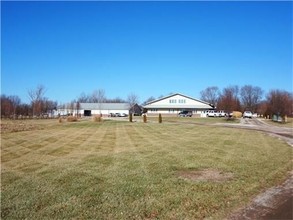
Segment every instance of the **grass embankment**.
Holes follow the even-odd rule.
[[[115,121],[106,121],[99,123],[88,121],[60,123],[49,121],[50,127],[41,122],[41,130],[26,131],[9,133],[3,133],[1,139],[1,219],[61,219],[65,218],[90,219],[200,219],[206,217],[222,218],[231,211],[247,202],[254,196],[264,189],[279,183],[285,179],[287,171],[292,168],[292,148],[278,140],[259,132],[199,125],[185,124],[132,123]],[[190,170],[207,170],[215,170],[233,175],[232,179],[222,182],[185,180],[178,177],[178,173]]]

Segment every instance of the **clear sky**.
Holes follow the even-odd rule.
[[[70,102],[83,92],[87,94],[103,88],[108,99],[118,97],[125,99],[130,92],[137,94],[141,103],[151,96],[166,95],[179,92],[200,99],[200,92],[209,86],[217,86],[221,89],[231,85],[248,85],[259,86],[266,92],[272,89],[280,89],[292,92],[292,2],[203,2],[199,1],[175,2],[81,2],[77,1],[61,2],[5,2],[1,1],[1,94],[18,95],[23,102],[29,102],[27,90],[36,88],[40,83],[48,89],[44,96],[62,103]]]

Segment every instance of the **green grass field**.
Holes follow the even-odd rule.
[[[217,127],[206,125],[204,120],[199,124],[176,123],[134,123],[114,121],[107,121],[96,123],[92,121],[68,122],[59,123],[55,120],[15,122],[17,123],[33,124],[28,131],[2,133],[1,140],[1,219],[8,219],[195,219],[209,218],[222,219],[234,210],[250,201],[253,197],[265,189],[280,183],[285,179],[292,168],[292,148],[281,141],[260,132]],[[177,173],[191,171],[208,170],[232,174],[232,178],[221,182],[209,181],[196,181],[180,178]],[[9,126],[14,124],[10,121]]]

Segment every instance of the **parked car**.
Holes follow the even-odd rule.
[[[180,112],[179,112],[178,116],[183,117],[192,117],[192,112],[188,111],[182,111]]]
[[[115,117],[121,117],[121,113],[115,113]]]
[[[129,116],[125,113],[122,113],[121,112],[120,117],[126,117]]]
[[[222,110],[218,111],[219,118],[220,117],[227,117],[228,115],[228,113],[226,111]]]
[[[253,115],[251,111],[245,111],[243,114],[243,118],[252,118]]]
[[[206,116],[209,117],[219,117],[219,113],[215,110],[209,110],[206,112]]]

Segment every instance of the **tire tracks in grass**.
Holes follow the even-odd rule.
[[[113,131],[115,134],[115,144],[109,157],[112,157],[112,161],[111,166],[108,166],[106,170],[102,171],[107,175],[108,188],[103,194],[103,201],[113,201],[111,204],[112,208],[127,210],[130,207],[126,207],[127,203],[134,204],[134,208],[141,207],[136,205],[143,203],[145,192],[148,191],[148,187],[146,183],[150,178],[149,170],[147,169],[144,146],[140,145],[135,132],[133,128],[137,125],[117,124]],[[134,193],[139,192],[140,196]],[[124,211],[122,212],[125,214],[128,212]]]
[[[76,129],[73,133],[71,129],[66,129],[66,131],[70,131],[66,134],[65,142],[63,138],[60,146],[55,146],[59,143],[54,142],[47,145],[45,151],[32,152],[22,157],[16,158],[11,160],[4,164],[4,169],[2,165],[1,171],[3,179],[1,180],[6,181],[5,189],[8,189],[11,184],[12,188],[15,184],[20,184],[14,182],[20,179],[22,183],[30,184],[32,192],[42,188],[46,188],[47,185],[52,183],[53,179],[60,178],[67,173],[75,170],[77,162],[76,158],[65,157],[63,154],[62,157],[52,156],[47,153],[54,149],[64,146],[71,143],[71,141],[80,138],[80,135],[86,134],[87,132],[91,130],[93,126],[89,125],[81,129]],[[58,130],[47,135],[45,135],[44,139],[50,136],[59,135]],[[53,174],[55,173],[54,177],[51,176],[45,177],[48,174]],[[14,176],[15,181],[9,176]],[[66,163],[68,165],[64,166],[62,165]],[[72,164],[73,166],[69,165],[68,163]],[[44,180],[48,177],[47,181]],[[66,168],[64,171],[64,167]]]
[[[199,145],[197,141],[198,137],[200,133],[197,127],[190,125],[187,129],[185,124],[184,128],[177,126],[168,126],[160,127],[149,125],[148,127],[142,128],[144,129],[143,133],[150,135],[151,133],[151,138],[145,138],[146,140],[151,142],[151,143],[155,148],[155,153],[164,155],[165,160],[166,159],[174,161],[174,167],[179,167],[183,166],[185,162],[178,158],[182,158],[182,153],[189,157],[196,153],[196,149]],[[195,133],[198,136],[194,136]]]
[[[10,151],[18,153],[14,159],[16,159],[25,155],[32,152],[35,152],[40,149],[46,146],[47,142],[51,140],[52,138],[56,139],[55,142],[59,139],[56,135],[56,130],[51,129],[49,133],[48,130],[42,130],[34,132],[30,131],[19,132],[15,133],[10,133],[8,137],[13,134],[13,139],[11,138],[7,138],[8,139],[8,143],[4,143],[4,145],[2,142],[2,150]],[[59,136],[63,137],[64,135],[63,133],[59,133]],[[5,138],[2,140],[6,140],[6,138]],[[19,150],[21,149],[22,151]]]
[[[37,135],[33,135],[33,139],[31,135],[27,135],[25,138],[31,140],[26,142],[26,147],[21,144],[11,146],[7,146],[6,149],[10,149],[11,152],[16,151],[19,147],[24,148],[30,148],[30,144],[40,144],[41,146],[40,148],[32,149],[27,153],[18,155],[17,157],[11,158],[4,165],[8,168],[13,170],[18,169],[22,170],[22,166],[29,166],[30,161],[38,161],[44,165],[51,164],[52,161],[58,161],[61,155],[63,161],[65,154],[58,155],[58,153],[54,156],[54,152],[59,152],[57,151],[67,145],[70,145],[73,141],[80,140],[80,136],[92,129],[88,126],[82,129],[76,129],[73,133],[71,128],[64,129],[60,134],[60,129],[52,130],[51,132],[43,131]],[[69,147],[70,148],[66,148],[66,154],[73,150]],[[52,142],[48,142],[45,140],[53,140]],[[2,155],[2,159],[3,157],[6,155]]]
[[[102,123],[97,126],[98,127],[93,127],[93,132],[78,146],[80,146],[80,149],[78,149],[75,149],[73,153],[76,154],[81,155],[81,151],[79,150],[81,149],[83,151],[82,155],[83,153],[86,156],[90,154],[97,153],[97,151],[102,150],[103,150],[103,146],[102,148],[101,144],[104,140],[107,133],[108,133],[109,128],[110,127]]]

